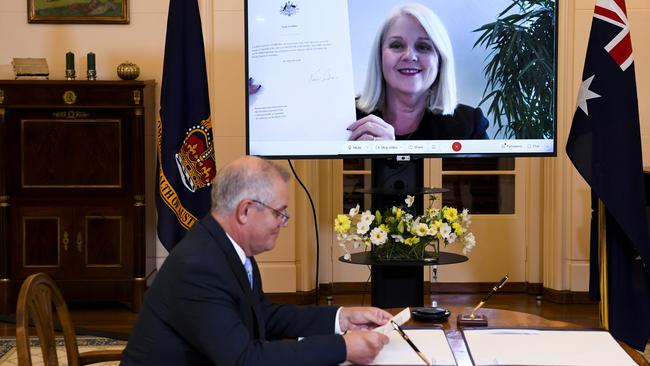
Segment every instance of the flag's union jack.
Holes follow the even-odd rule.
[[[621,28],[620,32],[605,46],[605,49],[622,69],[625,70],[633,63],[633,57],[631,40],[628,19],[624,0],[598,0],[595,8],[594,17],[612,24]]]

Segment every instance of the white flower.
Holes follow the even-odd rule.
[[[391,239],[392,237],[395,241],[396,242],[400,243],[404,243],[404,239],[402,235],[391,235]]]
[[[450,233],[448,238],[447,239],[447,244],[451,244],[454,243],[457,238],[457,236],[454,232]]]
[[[354,234],[350,236],[351,240],[353,244],[354,249],[355,248],[357,248],[361,247],[363,240],[362,242],[362,238],[358,235]]]
[[[419,223],[419,222],[414,224],[413,230],[412,230],[414,234],[420,237],[427,235],[428,226],[424,223]]]
[[[363,212],[360,219],[360,223],[365,223],[369,225],[371,224],[375,217],[369,210],[364,212]]]
[[[377,245],[381,245],[385,243],[387,239],[387,235],[386,231],[379,227],[375,227],[370,233],[370,240],[372,244]]]
[[[435,236],[438,232],[433,226],[429,226],[426,232],[427,237],[428,236]]]
[[[344,255],[344,260],[350,261],[351,259],[351,254],[346,252]]]
[[[349,213],[349,217],[352,218],[356,216],[359,212],[360,211],[360,207],[358,203],[356,206],[356,207],[350,209]]]
[[[463,241],[464,245],[463,252],[464,255],[468,254],[473,248],[476,244],[475,235],[474,237],[473,233],[469,233],[464,237]]]
[[[451,228],[447,223],[443,223],[440,228],[439,231],[440,234],[443,238],[448,239],[451,232]]]
[[[370,228],[370,224],[369,222],[359,221],[357,224],[357,234],[362,235],[366,234]]]
[[[411,207],[413,205],[414,201],[414,196],[407,195],[407,199],[406,197],[405,202],[407,205],[407,207]]]
[[[471,217],[469,214],[469,213],[468,209],[464,208],[461,214],[462,218],[462,221],[461,219],[464,228],[468,227],[471,223]]]

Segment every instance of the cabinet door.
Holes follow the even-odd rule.
[[[80,278],[126,278],[133,275],[133,240],[134,230],[132,220],[132,207],[124,206],[120,208],[117,204],[113,207],[105,207],[99,206],[75,208],[75,218],[74,247]]]
[[[23,119],[22,124],[22,157],[26,164],[23,167],[22,186],[26,188],[114,188],[122,186],[122,172],[120,162],[122,151],[120,132],[121,125],[119,120],[58,120],[54,119],[32,120]]]
[[[11,230],[11,242],[15,244],[9,246],[12,270],[16,279],[23,279],[36,272],[45,272],[57,279],[70,279],[74,277],[74,266],[69,255],[72,249],[72,210],[68,208],[52,207],[42,207],[22,206],[12,210],[11,219],[16,225]]]

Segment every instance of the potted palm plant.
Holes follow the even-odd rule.
[[[480,104],[488,104],[487,113],[498,127],[496,134],[505,138],[532,139],[552,138],[554,131],[554,107],[555,41],[554,26],[555,20],[555,0],[514,0],[500,13],[496,21],[484,25],[473,31],[481,33],[473,47],[482,46],[489,51],[484,70],[487,81]]]

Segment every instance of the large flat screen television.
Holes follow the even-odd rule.
[[[414,2],[394,0],[245,0],[245,48],[247,96],[246,107],[247,153],[270,158],[435,157],[501,156],[552,156],[556,154],[556,72],[557,0],[419,0]],[[416,124],[395,125],[387,111],[389,102],[396,109],[418,104],[408,96],[416,78],[424,84],[431,80],[424,111],[412,110]],[[395,8],[416,3],[408,15],[410,22],[385,21]],[[387,101],[406,95],[407,101]],[[408,79],[408,85],[400,86],[400,78]]]

